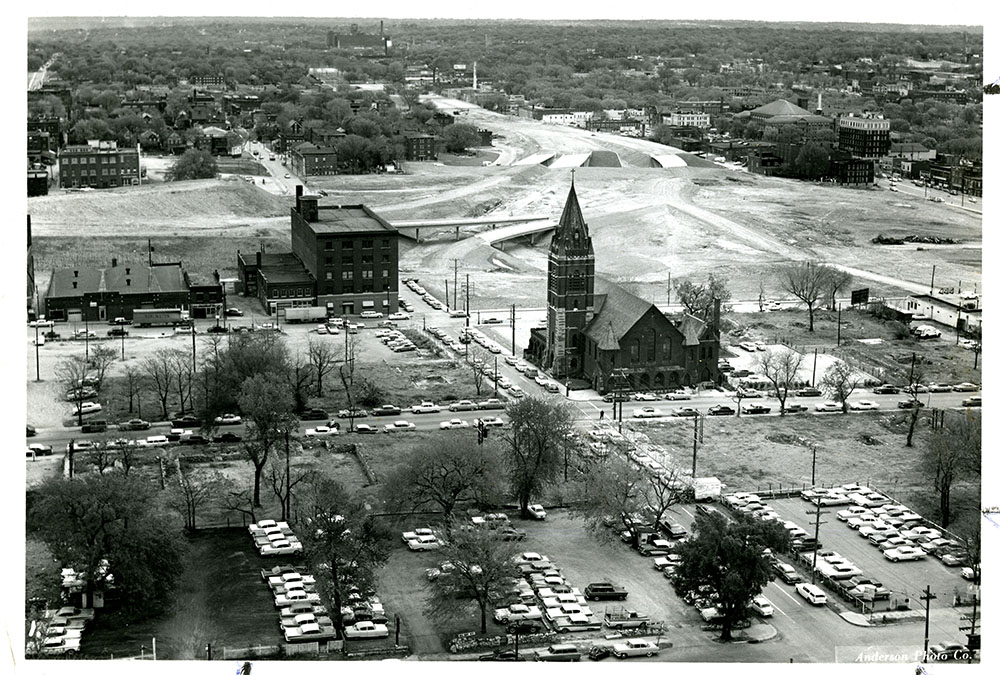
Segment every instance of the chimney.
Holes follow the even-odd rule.
[[[714,325],[714,331],[717,337],[721,335],[720,311],[721,307],[721,300],[718,298],[714,298],[714,305],[713,317]]]
[[[130,269],[131,268],[127,267],[125,269],[125,274],[128,275],[130,274]]]
[[[303,219],[307,222],[318,222],[318,195],[305,195],[300,198],[300,206],[299,211]]]
[[[296,185],[295,194],[296,201],[295,202],[295,210],[301,214],[301,206],[300,201],[303,194],[303,186],[300,184]]]
[[[260,251],[256,252],[256,265],[259,269],[260,268],[262,260],[262,254]]]
[[[384,20],[380,20],[380,31],[379,35],[382,36],[384,35]]]
[[[117,267],[117,265],[118,261],[116,257],[113,257],[111,261],[111,267],[113,268]]]
[[[131,284],[131,280],[130,278],[126,278],[125,280],[126,282],[126,286],[130,286]]]
[[[73,273],[75,278],[78,277],[78,270],[74,270]],[[75,286],[75,281],[74,283],[74,288]]]

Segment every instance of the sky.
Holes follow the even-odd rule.
[[[615,3],[589,0],[539,2],[535,0],[505,0],[501,2],[479,3],[468,0],[438,0],[431,2],[384,0],[368,5],[306,0],[281,7],[284,16],[346,17],[377,9],[376,18],[563,19],[749,19],[767,21],[836,21],[981,25],[988,17],[987,3],[964,3],[958,12],[954,4],[934,0],[887,0],[872,3],[848,2],[823,3],[785,0],[758,2],[719,0],[708,3],[630,3],[625,9]],[[206,7],[204,3],[182,0],[154,7],[120,0],[110,0],[94,5],[57,1],[31,7],[30,16],[117,15],[176,15],[180,16],[235,15],[271,16],[280,5],[254,0],[236,5],[226,3]]]

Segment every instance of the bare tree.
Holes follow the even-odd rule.
[[[691,315],[705,317],[712,311],[716,299],[725,304],[731,299],[731,293],[726,286],[724,279],[717,277],[713,274],[709,274],[707,282],[703,284],[696,284],[689,280],[675,281],[674,285],[678,299]]]
[[[851,279],[851,275],[833,266],[827,266],[827,289],[829,293],[829,305],[830,309],[836,309],[836,296],[840,291]]]
[[[177,350],[173,352],[171,360],[181,413],[185,413],[189,407],[193,410],[194,407],[192,399],[194,378],[193,365],[189,355],[185,352]]]
[[[938,429],[932,436],[925,452],[925,461],[929,470],[934,471],[934,488],[939,496],[939,513],[942,527],[948,527],[952,520],[951,494],[953,483],[964,475],[979,473],[975,467],[980,463],[981,443],[981,427],[979,418],[972,415],[971,413],[950,416],[948,424]]]
[[[230,479],[226,479],[218,485],[218,492],[222,506],[225,510],[248,516],[251,522],[256,522],[256,507],[253,497],[253,490],[251,486],[241,487]]]
[[[308,399],[308,394],[314,378],[314,371],[309,362],[297,353],[290,361],[286,370],[288,383],[293,399],[293,406],[296,413],[304,412]]]
[[[196,480],[191,477],[190,473],[186,475],[181,465],[176,482],[172,484],[169,501],[174,508],[181,513],[184,519],[184,526],[190,533],[197,530],[197,514],[202,507],[211,502],[219,492],[222,485],[222,476],[218,472],[206,479]]]
[[[758,355],[757,360],[761,374],[772,384],[780,405],[780,414],[784,416],[786,400],[789,394],[789,388],[795,384],[798,372],[804,358],[803,354],[789,348],[776,347]]]
[[[142,369],[152,384],[162,409],[163,418],[168,418],[168,404],[174,373],[173,360],[175,351],[161,348],[145,359],[142,363]]]
[[[338,359],[331,343],[327,341],[310,339],[308,341],[308,359],[314,370],[316,382],[317,396],[323,397],[323,379],[327,374],[331,373]]]
[[[838,360],[830,367],[825,372],[820,385],[833,400],[842,404],[843,411],[846,415],[849,409],[848,399],[859,384],[861,379],[847,363]]]
[[[142,374],[137,366],[130,364],[125,366],[123,381],[125,392],[128,398],[128,413],[133,415],[134,409],[134,402],[138,400],[139,413],[141,416],[141,394]]]
[[[741,416],[742,408],[742,401],[747,398],[746,391],[742,386],[737,386],[730,396],[729,398],[735,402],[737,406],[736,413],[737,418]]]
[[[478,349],[472,352],[472,360],[471,364],[473,376],[473,382],[477,392],[477,396],[481,395],[484,382],[488,371],[492,371],[488,367],[487,363],[486,352]]]
[[[100,391],[103,386],[106,375],[109,367],[117,359],[117,352],[114,348],[107,345],[102,344],[96,346],[90,350],[90,362],[92,369],[92,375],[97,381],[95,388]]]
[[[763,279],[760,279],[759,282],[758,295],[758,299],[759,311],[763,313],[764,311],[765,292],[765,288]]]
[[[118,446],[117,459],[120,465],[123,475],[128,476],[131,470],[135,467],[138,454],[138,446],[130,443],[123,443]]]
[[[260,374],[244,381],[238,400],[240,408],[247,423],[247,431],[251,437],[241,445],[245,454],[254,467],[253,505],[260,508],[260,483],[263,470],[274,446],[294,422],[291,412],[292,406],[292,396],[286,382],[276,379],[274,375]]]
[[[800,300],[806,305],[809,316],[809,331],[814,332],[814,313],[817,303],[828,287],[829,269],[826,265],[810,262],[803,262],[790,265],[784,268],[781,273],[780,279],[783,289]]]
[[[287,446],[285,450],[286,458],[286,467],[278,467],[272,462],[269,470],[268,481],[275,496],[281,505],[281,519],[286,521],[291,520],[291,499],[294,488],[301,483],[311,481],[316,473],[312,470],[300,471],[293,471],[289,461],[288,452]]]
[[[904,390],[909,395],[910,415],[910,419],[905,447],[913,447],[913,438],[919,416],[920,410],[923,404],[919,398],[919,393],[925,377],[922,368],[917,368],[916,363],[917,358],[915,351],[912,356],[910,369],[908,375],[908,382]]]
[[[76,356],[71,356],[60,361],[55,369],[56,378],[65,386],[68,391],[76,393],[75,401],[78,423],[82,426],[82,407],[83,399],[80,395],[84,380],[90,374],[90,367],[82,357]]]

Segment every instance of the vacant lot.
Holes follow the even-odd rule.
[[[801,416],[758,418],[705,418],[704,444],[699,444],[697,466],[698,476],[718,476],[730,490],[751,490],[810,485],[812,453],[806,444],[813,443],[817,446],[816,481],[823,484],[868,483],[913,508],[922,515],[933,520],[937,513],[936,493],[932,490],[933,472],[922,461],[926,438],[930,433],[927,417],[922,417],[911,449],[904,446],[909,416],[905,411],[857,415]],[[662,423],[642,429],[651,441],[662,449],[677,466],[688,469],[692,462],[692,426],[688,423]],[[973,482],[956,482],[953,494],[953,506],[960,519],[970,518],[979,505],[979,485]]]
[[[142,646],[148,652],[151,648],[152,638],[156,638],[158,659],[206,659],[205,648],[211,642],[214,658],[222,658],[222,647],[238,648],[254,645],[273,645],[283,642],[278,625],[279,611],[273,606],[273,595],[260,575],[260,569],[278,563],[258,555],[246,530],[238,528],[230,530],[211,530],[188,536],[190,547],[185,561],[186,569],[178,584],[178,594],[173,610],[153,619],[129,622],[112,610],[100,612],[89,627],[81,646],[84,658],[104,658],[138,655]]]

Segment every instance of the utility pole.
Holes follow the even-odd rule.
[[[815,443],[810,443],[810,448],[812,452],[812,460],[811,481],[811,485],[814,486],[816,485],[816,465],[817,447]]]
[[[457,258],[453,258],[454,266],[454,301],[452,305],[453,307],[457,307],[457,299],[458,277],[458,264],[459,260]]]
[[[925,624],[924,647],[924,655],[923,662],[927,664],[928,657],[929,635],[929,622],[930,600],[936,599],[936,595],[932,594],[930,585],[928,585],[925,590],[923,595],[920,596],[920,600],[924,601],[925,605]]]
[[[512,354],[516,357],[517,353],[516,349],[515,326],[515,313],[516,305],[512,304],[510,312],[511,334],[512,341],[511,342],[511,350]]]
[[[497,383],[498,377],[498,358],[495,354],[494,359],[494,394],[496,397],[497,393],[498,381]]]
[[[934,284],[936,269],[936,265],[932,265],[932,272],[930,288],[930,294],[933,295],[934,291]]]
[[[703,431],[704,417],[699,414],[693,418],[694,423],[693,446],[692,472],[691,475],[692,479],[696,478],[696,477],[698,442],[704,443],[703,436]]]
[[[450,297],[450,293],[448,283],[449,283],[447,279],[445,279],[445,291],[446,309],[450,311],[451,307],[447,307]]]
[[[672,272],[668,271],[668,290],[667,288],[668,295],[667,300],[667,304],[669,307],[671,300],[671,273]]]
[[[36,382],[40,381],[39,349],[39,328],[37,322],[37,312],[36,314],[36,319],[35,332],[36,336],[35,341],[36,365]]]
[[[817,571],[816,567],[819,547],[819,536],[820,524],[827,521],[821,521],[820,517],[823,512],[821,507],[819,504],[820,499],[817,497],[816,510],[811,512],[806,513],[810,515],[815,514],[816,516],[814,534],[816,545],[813,552],[813,559],[812,564],[811,579],[810,583],[814,584]]]
[[[838,319],[838,323],[837,327],[838,331],[837,336],[837,346],[839,347],[841,343],[841,310],[842,306],[840,302],[837,305]]]
[[[466,303],[465,311],[466,315],[465,320],[466,328],[468,328],[470,323],[470,309],[471,311],[470,297],[469,274],[466,274]]]
[[[812,373],[812,387],[815,387],[816,383],[816,374],[818,355],[818,349],[814,348],[814,361]]]
[[[192,355],[192,373],[196,372],[196,353],[195,326],[193,318],[191,321]]]

